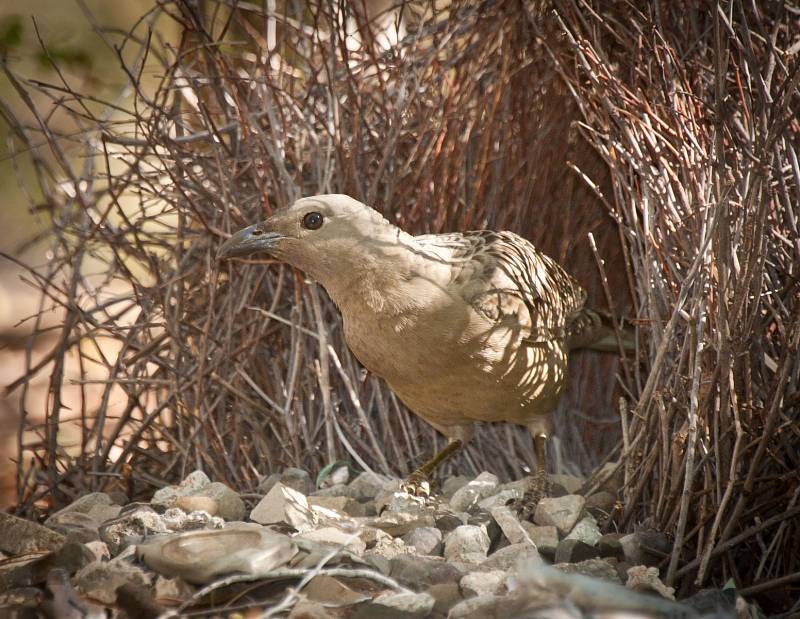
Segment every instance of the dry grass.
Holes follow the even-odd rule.
[[[254,4],[209,1],[200,9],[187,2],[158,5],[127,37],[113,33],[131,94],[100,104],[68,87],[27,82],[7,69],[24,100],[33,89],[46,94],[74,118],[76,133],[55,136],[42,116],[31,127],[8,118],[21,145],[31,149],[46,207],[53,213],[53,261],[33,276],[43,292],[43,305],[65,308],[59,343],[48,357],[51,380],[52,406],[35,442],[21,442],[19,512],[27,512],[45,495],[60,501],[120,478],[135,495],[199,468],[247,492],[264,473],[292,464],[312,471],[341,458],[398,476],[418,465],[443,439],[409,414],[377,378],[364,375],[345,347],[338,314],[322,290],[283,265],[215,263],[215,249],[230,233],[305,194],[342,191],[374,205],[411,232],[483,227],[512,229],[530,237],[578,276],[598,301],[609,298],[615,312],[634,315],[641,335],[637,362],[579,355],[559,418],[562,453],[580,470],[619,454],[626,482],[616,526],[626,530],[641,522],[674,535],[677,549],[664,563],[667,579],[686,588],[731,577],[754,592],[798,580],[798,340],[800,333],[797,137],[798,81],[796,10],[789,6],[766,15],[736,2],[723,10],[655,5],[647,11],[568,1],[529,8],[510,3],[403,3],[401,28],[393,11],[376,17],[342,3],[284,4],[268,15]],[[485,426],[457,469],[520,476],[533,455],[526,435],[514,428]],[[66,358],[104,371],[99,405],[66,412],[59,402]],[[58,425],[71,414],[82,418],[80,449],[68,454],[58,444]],[[161,20],[177,20],[184,32],[179,46],[169,46],[147,29]],[[155,89],[143,86],[142,69],[157,63],[160,79]],[[620,423],[614,389],[625,395]],[[43,140],[51,146],[47,157],[32,147]],[[398,45],[383,45],[380,37],[397,36]],[[604,258],[605,288],[596,263]]]

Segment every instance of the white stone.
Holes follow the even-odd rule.
[[[425,617],[432,611],[436,600],[429,593],[400,593],[388,592],[379,595],[373,600],[373,604],[382,606],[414,616]]]
[[[442,551],[442,545],[443,537],[441,531],[434,527],[419,527],[406,534],[403,539],[406,544],[414,547],[419,554],[428,555],[440,555]]]
[[[479,501],[488,497],[493,494],[498,485],[498,478],[491,473],[483,472],[477,477],[455,492],[450,500],[450,505],[453,511],[460,512],[467,511],[471,506],[476,505]]]
[[[534,522],[539,525],[551,525],[556,526],[561,533],[566,534],[573,528],[582,514],[585,503],[585,499],[579,495],[567,495],[557,498],[542,498],[537,505],[534,516]]]
[[[264,525],[282,523],[289,524],[300,532],[304,532],[313,529],[316,522],[315,514],[310,508],[306,497],[297,491],[278,482],[272,488],[253,509],[250,514],[250,519]]]
[[[505,584],[506,572],[501,570],[472,572],[462,577],[459,584],[462,592],[465,596],[474,596],[492,594],[502,594],[505,590]]]
[[[363,554],[366,549],[366,543],[359,537],[357,533],[349,533],[335,527],[328,526],[298,534],[296,537],[298,538],[331,544],[344,547],[349,551],[359,556]]]
[[[627,571],[628,578],[625,586],[630,589],[647,592],[654,592],[667,599],[675,600],[675,589],[671,587],[667,587],[660,579],[658,569],[654,567],[648,567],[642,565],[630,567]]]
[[[530,545],[534,544],[530,537],[516,516],[509,507],[502,505],[494,507],[491,511],[491,514],[510,544],[514,544],[525,543]]]
[[[444,539],[444,556],[448,561],[459,560],[464,561],[468,559],[473,560],[476,556],[485,558],[490,545],[490,540],[486,532],[482,527],[473,525],[461,525],[449,533]]]
[[[535,545],[541,552],[550,553],[555,553],[559,542],[558,531],[556,527],[551,525],[545,526],[540,526],[529,523],[522,523],[531,539]]]
[[[589,515],[580,520],[573,528],[571,532],[567,535],[566,539],[577,539],[591,546],[596,546],[602,536],[597,523],[593,516]]]

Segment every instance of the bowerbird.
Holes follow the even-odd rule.
[[[303,198],[265,220],[235,233],[219,250],[219,259],[264,252],[301,270],[322,285],[342,313],[346,343],[366,369],[383,378],[407,407],[450,439],[446,447],[407,477],[403,488],[417,495],[429,492],[429,478],[439,463],[467,445],[473,435],[473,422],[506,422],[525,426],[532,434],[537,467],[520,508],[527,513],[543,494],[546,482],[545,446],[553,428],[551,416],[565,385],[568,351],[580,347],[615,349],[613,333],[604,317],[586,306],[586,292],[566,271],[527,240],[511,232],[486,230],[413,236],[396,227],[374,209],[346,195],[330,194]]]

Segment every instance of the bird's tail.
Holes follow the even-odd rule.
[[[608,313],[584,307],[570,322],[567,328],[567,342],[570,350],[581,348],[603,352],[620,352],[620,345],[624,353],[635,352],[635,332],[633,326],[624,319],[620,320],[615,328],[614,320]]]

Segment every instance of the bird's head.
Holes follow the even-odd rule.
[[[327,194],[302,198],[286,209],[277,210],[269,219],[243,229],[236,233],[220,247],[217,258],[222,259],[250,255],[262,252],[269,254],[302,270],[325,285],[339,275],[355,269],[381,252],[381,247],[389,247],[403,233],[370,207],[348,196],[340,194]]]

